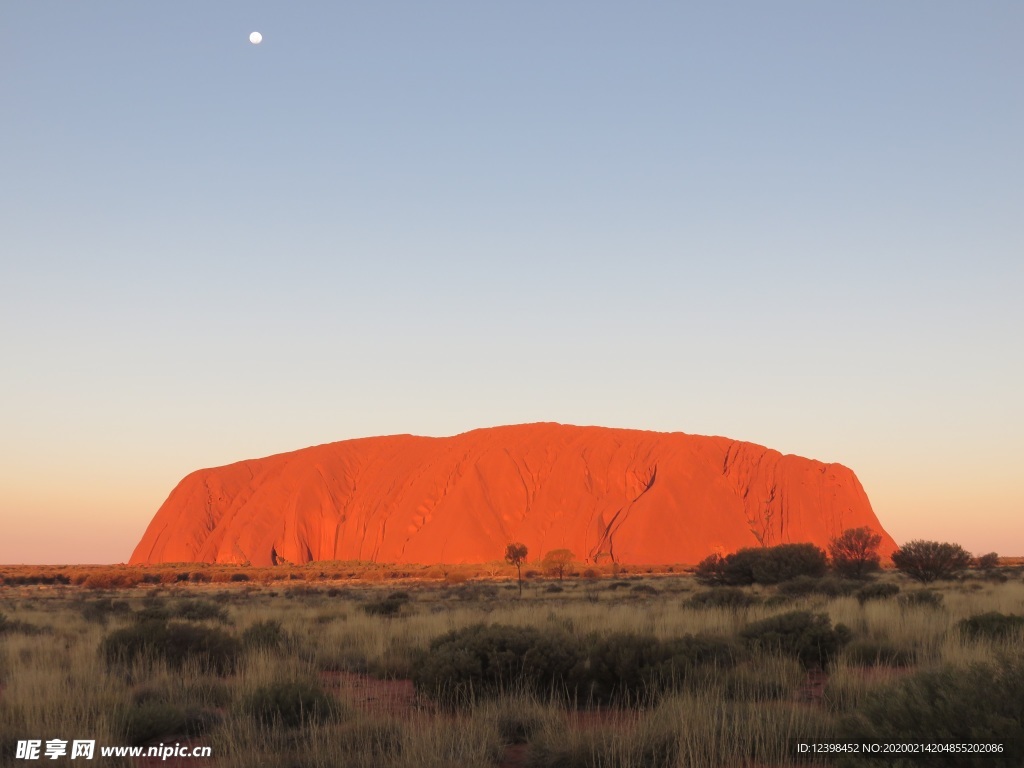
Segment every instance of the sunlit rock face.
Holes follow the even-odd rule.
[[[867,525],[883,535],[882,554],[895,550],[895,543],[881,527],[855,474],[845,466],[820,462],[721,437],[542,423],[480,429],[444,439],[401,435],[350,440],[194,472],[182,480],[159,509],[132,556],[131,563],[200,562],[268,564],[317,560],[358,560],[391,563],[467,563],[500,561],[508,542],[526,543],[533,561],[552,549],[570,549],[580,562],[636,564],[696,563],[710,553],[762,545],[809,541],[823,547],[842,530]]]

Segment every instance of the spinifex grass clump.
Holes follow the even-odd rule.
[[[434,641],[416,665],[413,679],[417,688],[447,703],[466,703],[476,697],[524,690],[543,697],[567,698],[582,706],[609,703],[646,703],[679,686],[699,667],[731,668],[740,652],[735,644],[722,638],[686,636],[664,640],[648,635],[629,633],[593,635],[582,641],[563,631],[499,625],[476,625],[446,634]]]
[[[244,631],[241,638],[243,646],[250,649],[273,650],[280,650],[288,640],[288,636],[280,621],[270,619],[257,621]]]
[[[915,663],[916,657],[913,650],[899,647],[888,641],[861,638],[852,641],[843,651],[843,656],[849,664],[860,666],[908,667]]]
[[[368,615],[387,616],[394,616],[400,613],[405,605],[409,603],[410,597],[407,592],[398,591],[390,594],[385,598],[369,602],[363,605],[363,609]]]
[[[819,578],[808,576],[798,576],[798,577],[779,583],[777,589],[779,593],[793,597],[799,597],[813,595],[821,595],[829,597],[838,597],[852,594],[860,588],[863,583],[855,580],[832,577],[825,577]]]
[[[971,616],[958,622],[957,627],[961,633],[972,639],[986,638],[991,639],[1003,639],[1024,633],[1024,616],[993,611]]]
[[[692,608],[716,608],[739,609],[758,603],[759,598],[743,588],[719,586],[696,593],[687,600],[685,605]]]
[[[1024,750],[1024,659],[1006,657],[995,664],[976,664],[966,668],[947,667],[936,670],[924,670],[868,693],[858,711],[844,720],[839,740],[852,742],[905,743],[920,742],[924,733],[929,740],[944,743],[999,744],[1001,752],[973,755],[938,753],[928,756],[928,766],[983,766],[987,768],[1019,767]],[[878,765],[891,765],[891,758],[879,760]]]
[[[793,611],[749,624],[739,634],[750,648],[771,653],[776,652],[795,658],[807,668],[825,668],[850,639],[850,632],[842,623],[833,628],[828,614],[813,614],[807,611]]]
[[[867,602],[875,600],[885,600],[893,597],[901,592],[898,585],[888,582],[868,583],[856,591],[855,595],[859,603],[863,605]]]
[[[571,673],[580,656],[580,643],[566,633],[541,631],[532,627],[476,624],[444,635],[434,640],[415,666],[413,680],[417,688],[442,701],[452,704],[466,703],[477,696],[524,689],[541,694],[567,690]]]
[[[164,660],[171,668],[180,669],[187,663],[194,663],[203,669],[225,675],[234,669],[242,647],[237,638],[220,629],[184,623],[167,623],[157,620],[149,620],[113,632],[102,641],[101,650],[109,666],[130,665],[138,660]]]
[[[573,669],[573,683],[581,703],[646,703],[655,700],[665,692],[678,689],[695,670],[702,667],[724,669],[732,667],[740,654],[735,644],[723,638],[686,636],[662,640],[653,636],[628,633],[618,633],[590,638],[584,663]]]
[[[123,715],[124,721],[123,732],[126,743],[133,745],[141,745],[159,739],[163,739],[174,736],[181,737],[194,737],[204,734],[221,721],[221,716],[214,709],[186,706],[146,690],[135,696],[130,706],[125,708]]]
[[[338,702],[318,685],[309,681],[292,680],[273,682],[257,688],[242,701],[241,710],[263,724],[270,726],[281,725],[285,727],[294,728],[308,723],[325,722],[336,718],[339,714]]]
[[[923,607],[937,609],[941,609],[943,602],[943,594],[933,589],[921,589],[909,592],[899,595],[899,603],[905,607]]]

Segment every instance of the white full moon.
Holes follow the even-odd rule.
[[[255,31],[250,34],[249,39],[251,43],[255,45],[260,44],[263,38],[261,32]]]

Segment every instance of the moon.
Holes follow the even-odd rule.
[[[262,34],[257,31],[253,31],[249,36],[249,40],[253,45],[257,45],[261,43],[263,38]]]

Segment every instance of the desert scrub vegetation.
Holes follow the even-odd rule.
[[[803,576],[810,577],[822,577],[829,567],[826,552],[812,544],[783,544],[771,547],[748,548],[723,556],[713,554],[699,563],[695,571],[696,578],[702,583],[712,585],[727,585],[776,584]]]
[[[829,615],[823,613],[813,614],[807,611],[791,611],[749,624],[741,630],[740,636],[747,646],[761,651],[777,652],[794,658],[807,668],[826,668],[851,637],[851,632],[844,624],[838,624],[833,628]]]
[[[173,668],[180,668],[189,663],[219,674],[226,674],[232,671],[237,661],[242,646],[237,638],[220,629],[175,622],[167,622],[157,619],[148,619],[130,626],[114,631],[102,641],[102,652],[109,667],[130,668],[141,663],[160,660]]]
[[[799,589],[770,585],[700,587],[692,576],[631,574],[621,578],[525,580],[522,600],[515,581],[360,583],[292,579],[233,582],[217,567],[188,569],[185,581],[158,581],[106,594],[71,584],[16,584],[0,590],[0,611],[12,626],[32,626],[32,632],[0,631],[0,764],[10,760],[16,739],[76,732],[106,744],[151,743],[184,738],[213,748],[217,766],[499,766],[514,758],[524,766],[791,766],[790,738],[821,739],[883,731],[904,716],[909,724],[935,720],[925,694],[965,695],[977,710],[958,710],[960,719],[998,733],[1016,712],[965,689],[987,684],[997,697],[1018,681],[1014,658],[1024,658],[1024,639],[1010,620],[978,618],[1024,616],[1024,583],[1015,575],[1004,583],[980,579],[933,582],[941,608],[896,598],[922,589],[901,573],[888,572],[850,592],[798,581]],[[387,601],[397,590],[405,594],[397,614],[377,615],[363,606]],[[191,582],[195,570],[210,570],[211,582]],[[884,593],[861,601],[861,593],[884,586]],[[456,706],[444,698],[463,683]],[[1020,764],[986,758],[988,766]],[[966,629],[990,624],[1011,630]]]

